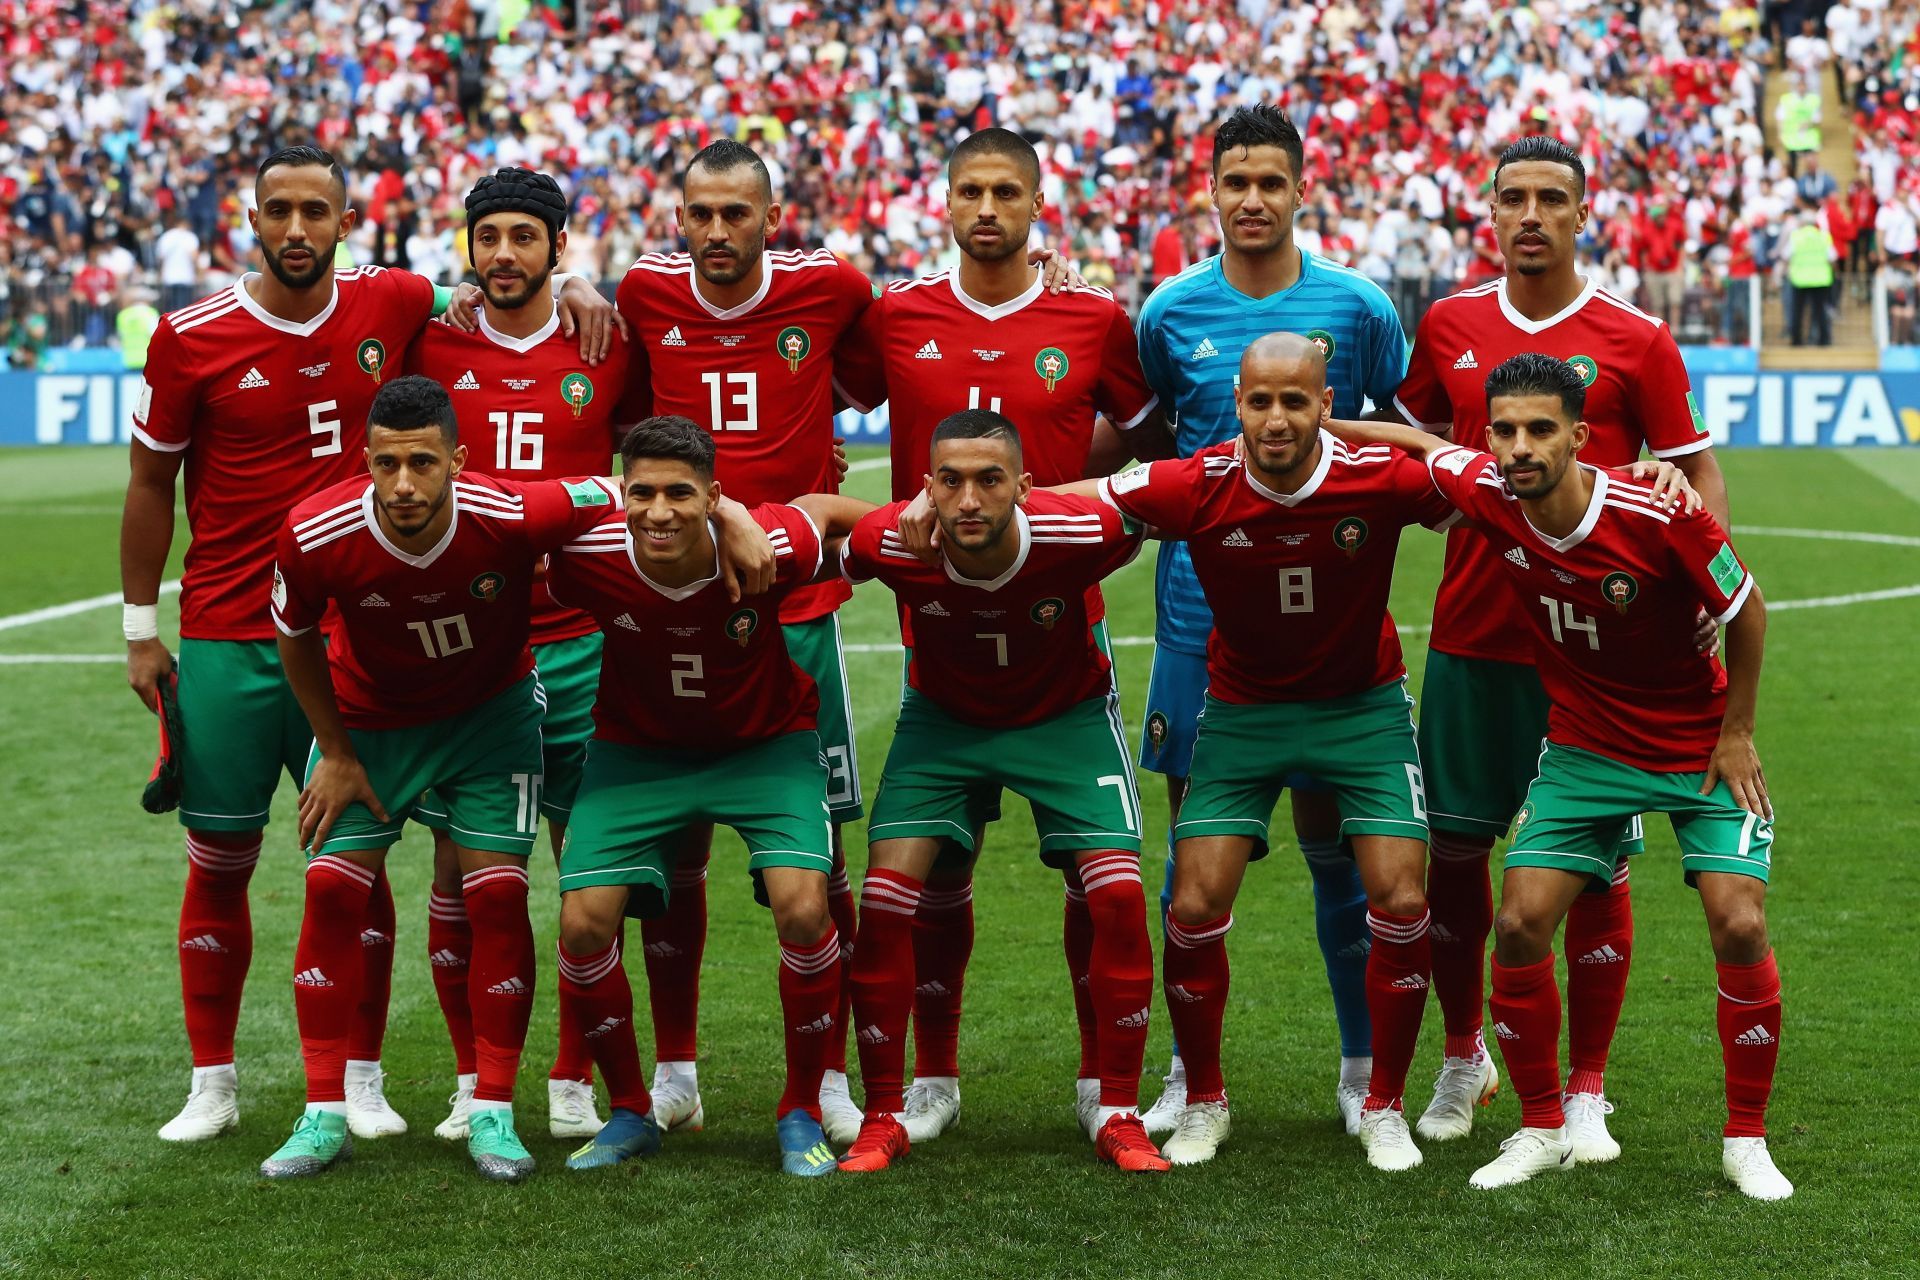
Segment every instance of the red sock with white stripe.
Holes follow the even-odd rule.
[[[1489,871],[1491,841],[1434,830],[1431,834],[1426,893],[1432,920],[1429,932],[1433,990],[1444,1019],[1446,1057],[1474,1059],[1485,1051],[1482,1038],[1487,937],[1491,930],[1494,912]]]
[[[344,1081],[348,1034],[361,978],[360,931],[375,877],[371,870],[335,855],[313,857],[306,868],[303,919],[295,956],[294,994],[297,1020],[306,1074],[308,1103],[344,1103]]]
[[[427,940],[432,979],[454,1053],[458,1075],[475,1074],[474,1030],[468,994],[469,972],[473,948],[473,936],[463,896],[444,896],[436,889],[430,892]]]
[[[261,849],[261,833],[211,833],[191,831],[185,833],[188,868],[177,934],[186,1027],[195,1068],[230,1065],[234,1060],[233,1046],[241,999],[253,947],[247,889]]]
[[[1163,982],[1167,1004],[1187,1075],[1188,1103],[1226,1100],[1220,1060],[1222,1028],[1230,981],[1228,955],[1224,940],[1234,921],[1231,914],[1206,922],[1184,925],[1169,913],[1165,921]]]
[[[1765,1114],[1776,1068],[1782,1023],[1781,983],[1772,951],[1762,961],[1747,965],[1717,964],[1718,996],[1716,1020],[1723,1053],[1728,1117],[1723,1137],[1765,1137]]]
[[[1561,1000],[1555,977],[1555,958],[1551,953],[1535,964],[1506,967],[1496,957],[1492,965],[1492,995],[1490,1003],[1495,1034],[1512,1088],[1521,1102],[1523,1126],[1557,1130],[1565,1125],[1558,1054],[1561,1025]]]
[[[360,934],[362,969],[360,996],[349,1033],[349,1061],[379,1063],[387,1027],[394,956],[396,919],[393,895],[383,867],[376,875]]]
[[[1153,965],[1138,854],[1103,850],[1083,857],[1078,864],[1093,935],[1089,971],[1090,998],[1097,1017],[1097,1047],[1102,1107],[1135,1111],[1138,1107],[1140,1075],[1149,1026]]]
[[[475,1102],[511,1102],[530,1017],[535,986],[534,940],[528,913],[529,876],[524,866],[496,865],[464,874],[463,893],[475,940],[468,989],[473,1018],[477,1078]]]
[[[1090,972],[1094,945],[1094,928],[1085,890],[1077,868],[1064,869],[1063,944],[1074,1003],[1079,1036],[1080,1056],[1077,1079],[1094,1079],[1100,1076],[1099,1027],[1092,996]]]
[[[859,928],[850,981],[867,1113],[903,1111],[906,1033],[909,1011],[914,1001],[914,924],[923,882],[887,869],[868,869],[861,891]]]
[[[708,928],[706,882],[709,855],[704,851],[685,853],[673,871],[667,912],[662,916],[641,921],[641,930],[657,1063],[692,1063],[696,1061],[701,968]]]
[[[1607,893],[1581,893],[1570,909],[1565,922],[1564,949],[1567,965],[1566,1012],[1568,1047],[1567,1093],[1602,1093],[1608,1056],[1625,1000],[1634,936],[1627,860],[1622,857]]]
[[[836,854],[834,867],[828,882],[828,908],[840,946],[841,991],[835,1007],[835,1027],[823,1069],[845,1073],[847,1069],[846,1039],[851,1011],[850,971],[854,941],[857,931],[856,909],[842,854]]]
[[[830,925],[825,937],[812,944],[782,944],[780,949],[779,990],[785,1024],[786,1079],[776,1116],[781,1118],[798,1108],[815,1118],[820,1119],[819,1093],[829,1049],[836,1039],[844,1044],[844,1032],[835,1017],[843,984],[838,929]]]
[[[936,870],[926,881],[912,929],[914,987],[912,1009],[916,1077],[959,1077],[957,1054],[965,976],[975,939],[971,872],[943,873]]]
[[[1391,915],[1369,907],[1367,920],[1372,939],[1366,974],[1367,1001],[1372,1027],[1373,1052],[1369,1091],[1363,1110],[1401,1108],[1408,1071],[1414,1054],[1431,980],[1432,962],[1429,940],[1430,912],[1411,917]]]
[[[566,991],[576,1030],[587,1043],[607,1089],[609,1106],[643,1115],[650,1113],[653,1105],[641,1067],[633,1025],[633,999],[629,980],[621,961],[621,941],[616,937],[604,950],[584,956],[571,956],[561,944],[557,948],[560,985]]]

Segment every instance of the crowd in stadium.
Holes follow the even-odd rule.
[[[1132,300],[1211,248],[1206,196],[1211,125],[1234,104],[1283,101],[1308,136],[1309,203],[1299,222],[1301,240],[1387,284],[1409,328],[1430,298],[1498,275],[1502,267],[1482,210],[1497,144],[1527,130],[1550,131],[1581,148],[1596,182],[1586,244],[1591,271],[1695,340],[1746,340],[1748,280],[1774,267],[1797,219],[1819,216],[1858,281],[1875,260],[1877,219],[1890,249],[1912,255],[1920,116],[1920,6],[1905,0],[1751,6],[1739,0],[1510,4],[1489,0],[1273,5],[1257,0],[1061,0],[1057,3],[629,0],[579,15],[569,3],[368,0],[272,5],[136,0],[80,6],[8,0],[0,58],[0,326],[14,366],[32,367],[47,344],[104,343],[128,298],[176,308],[239,273],[252,250],[244,208],[250,159],[275,143],[312,139],[343,157],[360,213],[352,255],[454,281],[464,273],[460,193],[497,164],[525,163],[561,174],[573,197],[569,267],[610,282],[641,252],[675,247],[673,176],[713,136],[735,135],[767,157],[790,212],[781,248],[824,245],[876,276],[912,275],[953,254],[943,220],[940,157],[964,130],[996,122],[1046,141],[1048,239],[1066,243],[1086,277]],[[1799,123],[1761,120],[1766,68],[1784,59],[1807,85],[1833,73],[1854,119],[1809,126],[1855,129],[1864,180],[1844,191],[1765,135]]]

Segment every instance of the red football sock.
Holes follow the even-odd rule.
[[[1063,944],[1072,991],[1079,1034],[1080,1056],[1077,1078],[1090,1079],[1100,1076],[1099,1029],[1092,996],[1090,974],[1094,944],[1094,925],[1087,903],[1086,891],[1076,867],[1064,870]]]
[[[869,869],[862,886],[859,928],[850,980],[867,1113],[903,1111],[906,1031],[909,1011],[914,1001],[914,922],[921,896],[922,882],[886,869]]]
[[[1101,1106],[1136,1110],[1139,1098],[1139,1081],[1149,1026],[1153,967],[1138,853],[1101,852],[1083,858],[1079,864],[1092,936],[1088,986],[1097,1029],[1098,1075],[1101,1081]]]
[[[633,1027],[633,999],[628,977],[621,963],[621,942],[617,937],[604,950],[584,956],[571,956],[561,944],[557,949],[560,984],[566,991],[576,1030],[588,1044],[605,1083],[610,1106],[644,1115],[652,1112],[652,1102],[641,1067]]]
[[[957,1054],[964,983],[975,935],[970,872],[943,874],[937,871],[928,878],[913,924],[912,941],[915,983],[912,1006],[916,1077],[959,1077]]]
[[[1626,859],[1622,859],[1607,893],[1583,893],[1575,900],[1565,921],[1564,948],[1568,972],[1566,1005],[1569,1065],[1567,1093],[1603,1093],[1608,1052],[1623,1008],[1633,945],[1633,925]]]
[[[1765,1137],[1765,1113],[1776,1068],[1782,1023],[1781,987],[1774,954],[1770,951],[1762,961],[1746,965],[1717,964],[1718,991],[1717,1024],[1723,1053],[1728,1119],[1722,1134],[1726,1137]]]
[[[845,1073],[847,1069],[846,1041],[851,1010],[851,989],[849,980],[854,940],[858,931],[855,904],[842,856],[836,855],[835,865],[828,882],[828,907],[840,945],[841,990],[835,1010],[834,1028],[823,1069]]]
[[[252,937],[247,890],[261,847],[261,833],[212,833],[189,831],[184,835],[189,863],[178,928],[178,941],[185,1022],[195,1067],[228,1065],[234,1061],[233,1045],[242,994],[251,959]]]
[[[796,1109],[804,1110],[816,1120],[820,1119],[819,1092],[828,1052],[835,1039],[844,1044],[844,1034],[835,1017],[843,985],[838,930],[831,925],[826,935],[814,944],[782,944],[780,950],[779,989],[786,1030],[786,1082],[775,1116],[784,1117]]]
[[[707,935],[706,881],[708,856],[704,851],[685,855],[674,869],[666,914],[642,921],[641,928],[657,1062],[696,1062],[701,964]]]
[[[1367,1001],[1372,1028],[1373,1047],[1371,1076],[1364,1111],[1401,1107],[1407,1075],[1415,1050],[1431,979],[1432,960],[1429,940],[1430,912],[1413,917],[1393,916],[1369,907],[1368,924],[1372,938],[1366,974]]]
[[[395,943],[396,915],[391,887],[383,867],[376,875],[360,937],[363,961],[360,996],[349,1033],[348,1060],[373,1062],[380,1059],[387,1026]]]
[[[1432,832],[1426,891],[1432,920],[1429,932],[1433,989],[1444,1019],[1446,1056],[1473,1059],[1485,1051],[1482,1039],[1486,942],[1493,923],[1493,902],[1489,873],[1490,841],[1437,831]]]
[[[473,1018],[477,1079],[475,1101],[511,1102],[529,1023],[536,978],[533,935],[528,914],[529,877],[524,866],[495,865],[464,874],[463,891],[475,942],[468,989]]]
[[[1558,1055],[1561,1018],[1560,995],[1555,978],[1554,957],[1551,953],[1534,964],[1508,968],[1496,958],[1493,962],[1491,1010],[1495,1021],[1495,1035],[1514,1090],[1521,1102],[1523,1126],[1556,1129],[1565,1125]]]
[[[469,969],[473,948],[473,936],[463,896],[443,896],[437,889],[430,892],[427,942],[433,981],[455,1056],[457,1074],[475,1074],[474,1029],[468,994]]]
[[[575,1081],[591,1083],[593,1079],[593,1061],[590,1048],[576,1029],[576,1021],[568,1006],[571,999],[563,987],[559,990],[556,1054],[548,1076],[551,1081]]]
[[[306,1072],[308,1102],[343,1102],[348,1033],[361,976],[360,930],[375,877],[372,870],[330,854],[311,859],[306,870],[303,919],[295,956],[294,994],[297,1020]]]
[[[1163,982],[1167,1005],[1188,1077],[1188,1102],[1224,1101],[1225,1093],[1220,1057],[1221,1036],[1230,978],[1228,955],[1224,940],[1234,921],[1231,914],[1209,922],[1185,925],[1169,914],[1165,922],[1165,945],[1163,957]]]

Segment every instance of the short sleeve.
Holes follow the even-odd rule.
[[[1378,409],[1390,407],[1409,370],[1406,338],[1397,313],[1384,293],[1376,288],[1368,294],[1369,310],[1363,322],[1363,350],[1362,389],[1370,402]]]
[[[159,452],[178,453],[190,445],[197,394],[195,382],[186,371],[189,363],[181,340],[170,321],[164,319],[153,333],[139,397],[133,413],[132,430],[134,437],[149,448]]]
[[[1434,363],[1433,312],[1431,308],[1421,322],[1405,374],[1392,398],[1392,404],[1407,423],[1437,434],[1446,434],[1451,430],[1454,409]]]
[[[644,310],[641,295],[645,272],[630,267],[616,289],[616,310],[627,322],[631,336],[627,349],[627,363],[625,397],[622,402],[623,410],[637,402],[635,398],[643,394],[647,397],[636,416],[626,421],[637,421],[639,417],[647,416],[651,409],[651,383],[650,362],[646,344],[642,339]]]
[[[303,635],[319,623],[325,612],[327,597],[325,590],[314,578],[296,538],[294,517],[290,514],[279,530],[277,545],[277,559],[273,570],[270,604],[270,615],[277,630],[288,637]]]
[[[1159,398],[1146,379],[1132,327],[1124,310],[1114,302],[1102,355],[1099,384],[1096,390],[1096,406],[1123,431],[1141,424],[1159,403]]]
[[[407,318],[411,330],[418,331],[423,329],[435,314],[435,285],[427,277],[403,269],[389,269],[382,274],[394,299],[393,305],[397,313]]]
[[[1668,526],[1668,545],[1675,566],[1692,583],[1699,600],[1717,623],[1726,624],[1740,612],[1754,588],[1754,579],[1718,522],[1703,509],[1688,515],[1673,516]]]
[[[835,280],[835,295],[836,313],[839,318],[838,331],[844,333],[851,329],[872,306],[880,292],[877,286],[859,269],[843,260],[837,265]]]
[[[1705,450],[1713,443],[1706,429],[1681,356],[1669,330],[1663,323],[1657,329],[1627,387],[1628,397],[1652,454],[1658,458],[1669,459]]]
[[[618,491],[611,480],[600,477],[585,477],[576,479],[541,481],[522,484],[506,481],[496,482],[522,496],[524,509],[523,531],[530,549],[539,555],[557,551],[566,543],[603,523],[610,511],[618,506]]]
[[[833,352],[833,385],[841,400],[860,413],[870,412],[888,399],[884,344],[887,297],[883,294],[871,302],[857,321],[843,333]]]
[[[1099,492],[1102,499],[1124,516],[1173,538],[1185,538],[1194,526],[1198,483],[1205,455],[1196,455],[1192,458],[1141,463],[1100,481]]]

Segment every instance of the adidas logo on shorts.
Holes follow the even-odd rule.
[[[1577,962],[1581,964],[1603,964],[1622,963],[1626,958],[1616,951],[1611,945],[1607,944],[1593,950],[1581,956]]]
[[[466,959],[449,949],[443,948],[431,953],[429,958],[431,966],[447,968],[463,967],[468,963]]]
[[[453,385],[452,390],[479,390],[480,386],[473,372],[469,368]]]
[[[1504,558],[1522,569],[1530,569],[1530,563],[1523,549],[1516,546],[1507,551]]]
[[[858,1038],[861,1043],[873,1045],[888,1043],[891,1039],[874,1024],[860,1029],[858,1033]]]
[[[626,1020],[620,1017],[608,1016],[599,1025],[585,1033],[585,1037],[589,1039],[596,1038],[615,1030],[623,1024]]]
[[[511,996],[531,995],[531,989],[518,976],[513,976],[487,988],[489,993]]]
[[[336,984],[326,977],[323,972],[316,967],[311,967],[298,972],[294,980],[296,986],[303,986],[313,988],[332,988]]]
[[[1497,1038],[1504,1040],[1516,1040],[1520,1037],[1503,1021],[1494,1024],[1494,1031]]]
[[[809,1023],[796,1026],[795,1031],[804,1034],[815,1034],[832,1030],[834,1024],[831,1015],[822,1015]]]
[[[1221,545],[1225,547],[1248,548],[1254,546],[1253,540],[1245,533],[1243,528],[1237,527],[1223,539]]]
[[[943,358],[934,340],[929,339],[916,354],[916,359],[938,360]]]
[[[219,954],[226,954],[228,949],[217,941],[213,934],[203,934],[192,938],[184,940],[180,943],[180,950]]]
[[[1755,1047],[1776,1044],[1776,1039],[1762,1026],[1757,1025],[1739,1034],[1734,1041],[1735,1045]]]
[[[1115,1025],[1122,1028],[1135,1029],[1145,1028],[1148,1024],[1149,1018],[1149,1009],[1144,1007],[1139,1010],[1116,1020]]]
[[[679,328],[676,324],[662,337],[660,345],[664,347],[685,347],[687,343]]]

